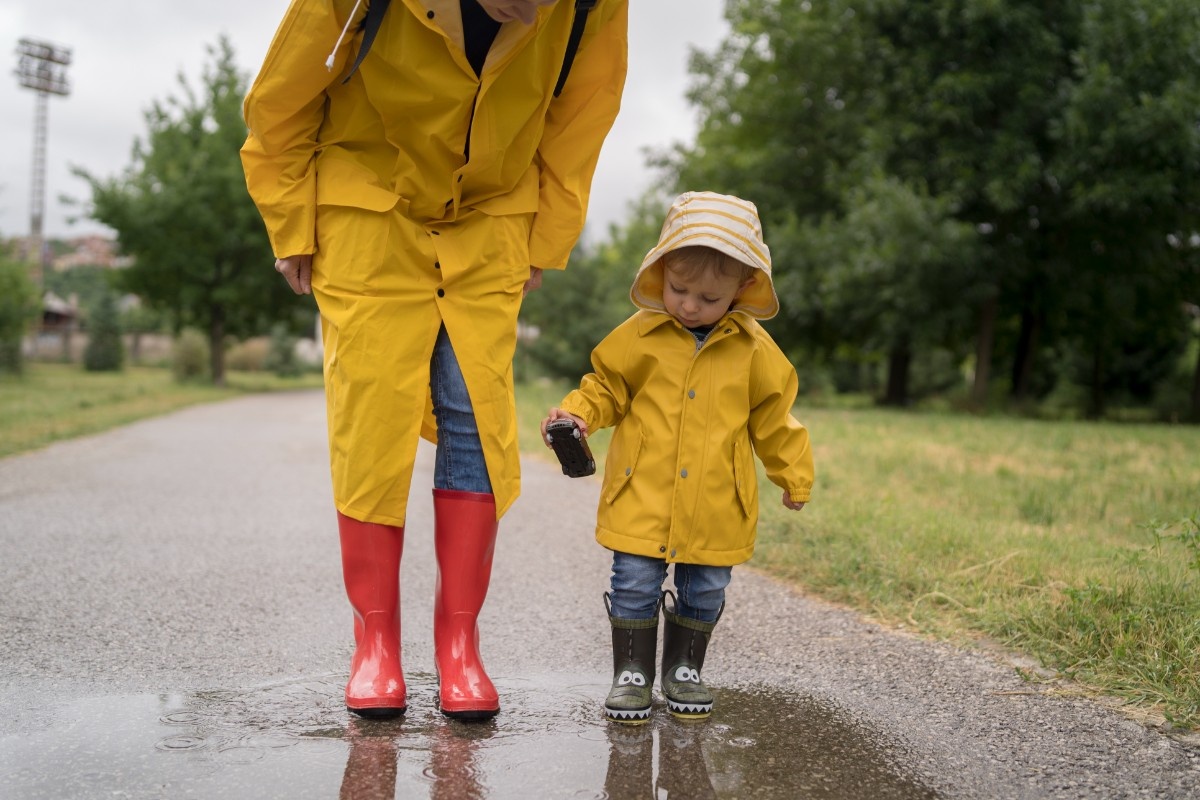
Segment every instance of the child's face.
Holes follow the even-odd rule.
[[[753,279],[740,283],[736,277],[726,276],[707,269],[690,278],[664,264],[664,278],[663,299],[666,311],[686,327],[693,328],[714,324],[722,318],[744,289],[752,283]]]

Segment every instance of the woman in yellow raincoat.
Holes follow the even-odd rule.
[[[498,520],[519,494],[519,459],[511,366],[522,294],[540,283],[541,269],[562,269],[583,227],[593,170],[619,107],[626,69],[628,0],[395,0],[348,0],[292,0],[244,106],[249,135],[241,153],[248,186],[266,224],[280,271],[295,291],[314,294],[321,314],[332,477],[347,594],[354,611],[356,647],[346,691],[346,707],[363,716],[395,716],[407,708],[400,654],[398,577],[408,496],[419,436],[438,442],[434,487],[435,541],[439,570],[434,630],[439,706],[448,716],[487,719],[499,710],[498,696],[479,659],[476,619],[487,592]]]

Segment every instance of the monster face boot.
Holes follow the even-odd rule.
[[[650,720],[660,607],[656,607],[653,618],[644,620],[629,620],[612,616],[610,598],[605,593],[604,600],[612,631],[613,663],[613,683],[604,705],[606,719],[625,724],[641,724]]]
[[[345,703],[348,710],[366,718],[388,718],[402,715],[406,709],[406,689],[401,666],[399,573],[404,531],[402,527],[357,521],[338,512],[338,518],[344,582],[353,611],[355,648],[345,693]]]
[[[711,714],[714,698],[702,681],[700,675],[704,662],[708,642],[720,616],[712,622],[703,622],[678,615],[674,594],[668,591],[663,596],[664,636],[661,687],[671,714],[682,719],[703,719]],[[667,610],[666,599],[671,596],[671,610]]]

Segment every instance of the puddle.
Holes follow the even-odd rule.
[[[505,708],[495,720],[473,724],[450,722],[433,708],[434,682],[431,675],[411,674],[409,712],[398,721],[361,721],[343,709],[341,684],[334,679],[294,682],[241,691],[97,698],[45,709],[27,709],[4,727],[22,732],[0,737],[0,798],[244,798],[431,798],[435,800],[558,798],[611,800],[742,798],[917,799],[937,796],[904,772],[904,754],[886,745],[877,733],[814,701],[764,689],[717,689],[717,711],[708,722],[679,722],[659,706],[651,723],[636,727],[612,725],[599,716],[605,679],[548,676],[526,681],[497,681]]]

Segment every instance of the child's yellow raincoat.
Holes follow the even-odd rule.
[[[607,336],[592,352],[593,371],[561,402],[561,409],[586,421],[589,432],[616,425],[607,456],[596,533],[599,544],[612,550],[683,563],[730,567],[750,559],[754,549],[759,501],[755,454],[762,460],[768,477],[799,502],[808,502],[815,474],[807,429],[791,415],[799,386],[795,369],[755,318],[769,318],[779,310],[771,280],[770,259],[754,205],[736,198],[705,192],[680,195],[668,215],[658,244],[646,257],[631,290],[631,298],[641,309]],[[695,336],[665,311],[661,257],[670,250],[693,245],[710,246],[758,269],[755,280],[698,348]]]
[[[434,438],[428,399],[430,358],[438,330],[445,324],[472,399],[499,516],[519,493],[519,462],[511,367],[522,288],[531,267],[562,269],[582,228],[594,166],[618,108],[626,70],[627,0],[601,0],[590,16],[565,88],[557,99],[553,96],[574,15],[572,0],[540,8],[534,25],[503,24],[478,78],[466,57],[458,0],[394,0],[362,65],[344,85],[361,36],[334,49],[355,0],[293,0],[244,105],[250,134],[241,152],[249,189],[263,216],[277,257],[314,253],[313,290],[322,315],[328,420],[335,503],[341,512],[358,520],[403,526],[419,434]]]

